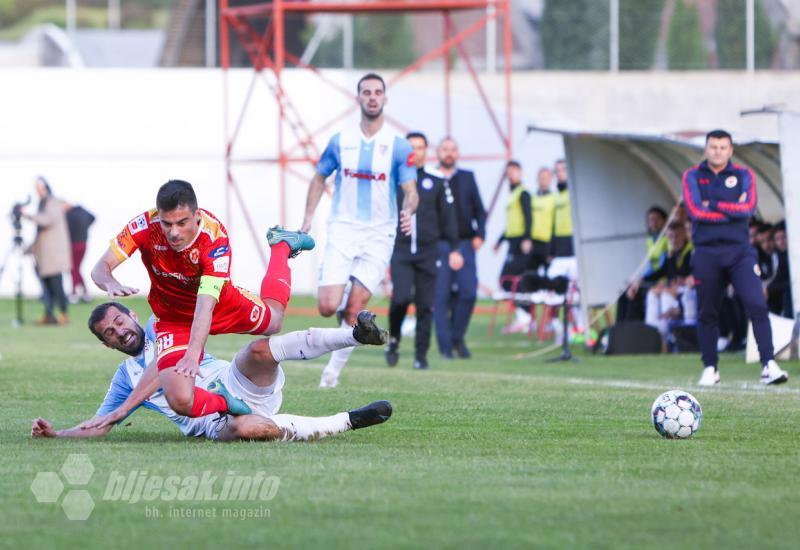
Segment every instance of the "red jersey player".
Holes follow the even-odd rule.
[[[155,326],[157,347],[156,359],[159,372],[159,381],[170,407],[184,416],[197,417],[215,413],[247,414],[251,411],[243,401],[231,395],[220,382],[207,390],[195,387],[195,379],[208,334],[239,333],[268,335],[281,331],[283,314],[290,297],[291,277],[287,259],[314,247],[314,240],[305,233],[287,231],[275,226],[268,231],[267,240],[271,247],[270,261],[262,283],[260,297],[236,286],[230,281],[231,251],[226,229],[221,222],[208,211],[198,208],[196,196],[190,183],[172,179],[159,189],[155,208],[139,215],[129,222],[111,243],[109,248],[92,271],[93,281],[111,297],[126,296],[138,293],[138,289],[122,285],[112,275],[113,270],[138,250],[151,282],[148,301],[156,318]]]

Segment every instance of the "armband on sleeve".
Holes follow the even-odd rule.
[[[205,275],[200,278],[200,285],[198,291],[198,295],[203,294],[211,296],[217,300],[219,300],[221,291],[227,279]]]

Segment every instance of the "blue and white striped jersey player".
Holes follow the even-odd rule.
[[[413,215],[417,207],[416,173],[411,145],[407,140],[384,125],[383,109],[387,101],[385,83],[379,75],[371,73],[360,78],[357,87],[357,99],[361,109],[360,125],[343,130],[332,137],[320,159],[308,192],[303,231],[309,231],[315,211],[325,187],[325,180],[336,172],[331,211],[327,226],[327,243],[320,272],[318,295],[318,308],[322,316],[329,317],[341,310],[342,326],[351,326],[355,321],[357,313],[365,308],[370,298],[385,278],[393,250],[397,226],[405,234],[411,233]],[[353,347],[333,352],[321,378],[320,387],[336,387],[340,373],[352,353]],[[402,187],[404,199],[398,213],[397,187]],[[349,296],[344,294],[350,282]]]
[[[180,415],[171,409],[159,385],[157,365],[154,360],[155,334],[152,315],[145,328],[139,324],[135,313],[118,303],[110,302],[96,306],[89,318],[89,328],[105,345],[129,356],[118,367],[103,402],[94,417],[72,428],[56,430],[50,422],[42,418],[34,419],[31,434],[35,438],[76,438],[101,437],[141,407],[163,415],[179,428],[185,436],[194,436],[223,441],[242,440],[275,440],[308,441],[385,422],[392,414],[389,401],[377,401],[359,409],[324,417],[308,417],[279,413],[285,377],[279,362],[285,359],[311,359],[329,351],[348,346],[367,344],[380,345],[386,342],[386,332],[374,323],[374,315],[366,311],[359,313],[355,327],[346,329],[311,329],[265,338],[257,338],[238,352],[232,361],[219,360],[206,353],[202,358],[195,384],[205,389],[222,382],[232,394],[246,402],[253,413],[234,417],[217,413],[193,418]]]

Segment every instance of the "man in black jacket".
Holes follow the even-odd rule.
[[[427,353],[429,349],[433,311],[433,304],[437,275],[440,269],[459,270],[463,264],[463,259],[458,249],[459,242],[453,196],[443,179],[427,172],[424,167],[428,144],[425,134],[413,132],[406,136],[412,146],[417,173],[417,190],[420,202],[413,217],[411,235],[406,235],[398,231],[390,264],[393,289],[389,312],[390,340],[385,353],[386,360],[389,366],[395,366],[399,359],[398,347],[401,337],[401,327],[413,294],[416,311],[415,357],[414,368],[424,370],[428,369]],[[449,245],[448,266],[439,262],[438,243],[441,239]],[[403,196],[402,189],[398,189],[397,203],[402,204]]]
[[[436,297],[434,307],[434,314],[439,350],[444,358],[449,359],[453,357],[453,352],[463,359],[471,356],[464,339],[477,297],[477,283],[476,252],[482,246],[485,239],[485,228],[486,214],[473,172],[455,167],[459,153],[457,143],[448,136],[440,144],[437,151],[439,163],[438,168],[451,191],[454,199],[459,240],[459,250],[464,260],[463,268],[458,271],[444,267],[451,251],[449,242],[439,241],[439,259],[442,265],[437,280]]]

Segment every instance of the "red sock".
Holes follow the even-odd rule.
[[[271,255],[266,274],[262,281],[260,295],[262,299],[269,299],[277,301],[285,308],[288,304],[291,292],[291,271],[288,264],[288,260],[290,252],[289,245],[285,242],[281,242],[271,248]]]
[[[227,403],[224,397],[210,392],[198,387],[194,387],[194,399],[192,408],[189,417],[195,418],[219,412],[227,412]]]

